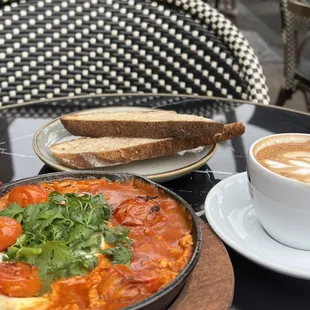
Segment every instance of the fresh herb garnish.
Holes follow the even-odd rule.
[[[9,207],[0,211],[1,216],[5,216],[14,218],[20,222],[23,216],[22,215],[25,210],[25,209],[20,207],[17,203],[12,203]]]
[[[97,254],[102,253],[108,256],[112,264],[124,264],[129,265],[131,258],[130,241],[128,237],[129,231],[127,227],[119,227],[111,228],[106,224],[112,214],[112,208],[101,194],[96,195],[86,194],[75,194],[71,193],[63,194],[53,191],[49,196],[49,201],[21,208],[18,204],[13,203],[6,209],[0,211],[0,216],[6,216],[13,217],[21,223],[23,228],[23,234],[17,239],[16,243],[7,249],[7,261],[22,261],[38,267],[40,271],[40,276],[44,283],[44,290],[46,290],[52,282],[59,278],[86,274],[97,265]],[[100,247],[104,239],[112,247],[102,251]]]
[[[116,245],[118,246],[112,248],[106,249],[101,251],[101,253],[106,255],[110,257],[110,260],[112,264],[123,264],[129,266],[132,256],[132,254],[129,248],[121,245],[120,246]]]
[[[106,229],[104,234],[105,236],[105,241],[110,244],[114,243],[115,246],[101,251],[101,253],[107,255],[110,259],[111,264],[125,264],[129,267],[132,256],[130,249],[131,240],[128,238],[129,230],[127,227],[116,227],[114,230]]]

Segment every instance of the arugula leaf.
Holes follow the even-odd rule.
[[[65,195],[55,191],[49,194],[49,202],[52,204],[62,204],[62,202],[67,202],[67,199]]]
[[[101,251],[102,254],[107,255],[110,260],[111,264],[124,264],[129,266],[132,258],[131,248],[130,250],[131,241],[128,237],[129,233],[129,229],[126,227],[118,226],[113,229],[109,228],[105,228],[104,234],[106,242],[110,244],[115,244],[115,246]]]
[[[25,209],[20,207],[17,203],[13,203],[7,208],[0,211],[0,216],[4,216],[11,217],[19,221],[20,222],[23,216]]]
[[[113,229],[105,227],[104,230],[105,241],[110,244],[113,244],[117,242],[122,244],[125,245],[130,245],[131,243],[129,237],[128,239],[129,229],[126,227],[118,226]]]
[[[98,235],[92,234],[88,239],[84,239],[86,240],[81,244],[80,245],[81,249],[84,251],[90,253],[95,251],[93,250],[100,248],[101,242],[102,242],[102,238],[101,234],[96,234]]]
[[[112,244],[116,242],[117,241],[117,237],[109,230],[106,230],[104,234],[105,237],[105,241],[110,244]]]
[[[115,232],[116,234],[118,239],[125,240],[125,239],[129,240],[128,237],[130,230],[126,227],[122,226],[118,226],[115,228]]]
[[[132,254],[130,248],[121,245],[115,247],[106,249],[101,251],[101,253],[106,255],[110,258],[110,262],[113,264],[123,264],[128,266],[129,265],[132,258]]]
[[[79,223],[78,223],[71,229],[69,239],[70,244],[80,243],[79,242],[79,241],[81,238],[86,239],[94,232],[83,225]]]
[[[66,245],[62,243],[53,241],[48,241],[40,246],[41,250],[42,250],[42,254],[41,254],[35,258],[34,265],[38,266],[41,272],[47,273],[50,267],[51,268],[59,268],[63,266],[65,262],[69,262],[72,258],[71,251],[70,253],[70,248]]]

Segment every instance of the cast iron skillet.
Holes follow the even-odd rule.
[[[189,204],[176,194],[168,189],[145,178],[140,176],[129,174],[123,174],[109,173],[97,171],[87,171],[75,171],[46,174],[20,180],[3,185],[0,189],[0,197],[2,196],[11,190],[16,186],[30,184],[34,184],[44,182],[57,181],[65,179],[73,179],[77,180],[84,179],[97,179],[104,178],[111,181],[119,181],[121,182],[133,177],[139,179],[160,189],[173,198],[181,203],[181,204],[192,217],[192,234],[194,242],[192,257],[182,272],[177,276],[175,280],[165,287],[149,297],[137,303],[123,309],[126,310],[165,310],[170,306],[180,293],[188,277],[193,270],[199,258],[202,245],[202,235],[200,226],[198,220],[198,218],[193,210],[189,205]]]

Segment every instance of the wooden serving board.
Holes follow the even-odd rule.
[[[226,310],[230,309],[232,303],[234,291],[234,274],[232,265],[228,254],[222,242],[215,234],[209,225],[201,220],[203,242],[201,256],[195,268],[179,296],[169,310]]]

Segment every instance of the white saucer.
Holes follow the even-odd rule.
[[[205,203],[205,211],[208,222],[218,236],[227,244],[242,255],[256,263],[274,271],[287,275],[299,278],[310,279],[310,251],[304,251],[288,247],[276,241],[268,235],[261,225],[252,206],[248,188],[246,171],[227,178],[222,181],[212,188],[207,197]]]

